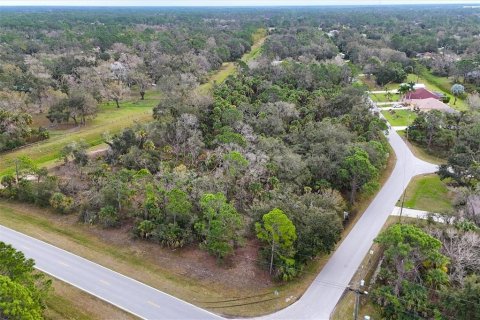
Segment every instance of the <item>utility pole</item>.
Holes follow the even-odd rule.
[[[368,295],[368,292],[360,289],[364,286],[365,282],[366,281],[362,280],[360,282],[360,286],[356,289],[355,289],[348,287],[348,290],[354,292],[355,294],[355,301],[354,312],[353,317],[354,315],[354,320],[358,320],[359,307],[360,303],[360,295]]]

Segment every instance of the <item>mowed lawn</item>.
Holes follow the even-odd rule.
[[[397,110],[386,110],[382,111],[382,113],[387,120],[389,122],[391,126],[408,126],[413,123],[414,119],[415,121],[416,116],[415,112],[408,110],[401,109]]]
[[[418,76],[415,74],[408,74],[407,78],[404,82],[412,82],[425,84],[426,88],[431,91],[443,93],[450,97],[451,99],[448,105],[454,109],[461,111],[465,111],[469,109],[467,102],[463,98],[458,98],[456,103],[454,106],[454,97],[451,93],[451,87],[453,84],[452,80],[447,77],[436,76],[427,71]],[[385,86],[380,86],[375,83],[374,77],[370,79],[362,78],[362,82],[368,85],[369,90],[373,91],[380,90],[397,90],[401,84],[397,83],[390,83]],[[388,100],[381,100],[383,99],[381,95],[379,95],[379,100],[375,100],[375,97],[372,96],[372,100],[379,102],[388,102]]]
[[[54,164],[59,155],[59,151],[65,146],[74,141],[84,140],[91,147],[97,146],[103,143],[102,135],[106,132],[111,133],[115,133],[136,123],[144,123],[152,120],[152,108],[158,104],[159,96],[158,92],[151,92],[146,94],[145,100],[141,100],[136,97],[129,101],[121,102],[120,108],[116,108],[115,104],[111,102],[104,103],[99,106],[100,111],[95,119],[88,121],[87,126],[74,128],[63,130],[52,130],[50,138],[46,140],[9,152],[0,155],[0,176],[13,172],[14,160],[21,156],[29,156],[37,165],[44,166],[48,166]]]
[[[392,94],[378,93],[376,94],[370,94],[371,99],[375,102],[396,102],[400,100],[400,95],[398,94]]]
[[[404,206],[407,208],[422,210],[437,213],[449,213],[453,211],[452,200],[452,194],[448,189],[445,181],[440,180],[440,177],[436,174],[428,174],[430,175],[425,175],[414,177],[408,186],[406,192]],[[397,203],[399,207],[402,201],[402,197]]]

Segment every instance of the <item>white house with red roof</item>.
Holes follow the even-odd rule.
[[[442,102],[444,96],[442,93],[432,92],[427,89],[424,85],[414,85],[415,91],[409,92],[403,97],[402,101],[416,107],[421,111],[438,110],[446,112],[455,112],[452,108],[446,104]]]

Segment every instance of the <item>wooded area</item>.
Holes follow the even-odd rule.
[[[455,213],[459,222],[449,226],[421,229],[408,225],[394,225],[376,239],[385,250],[374,294],[375,303],[383,307],[383,316],[388,319],[442,318],[473,319],[479,316],[479,303],[464,303],[478,298],[480,199],[480,96],[480,26],[476,12],[466,8],[417,6],[413,11],[404,7],[326,8],[317,11],[304,8],[166,9],[45,9],[11,8],[0,11],[0,153],[22,147],[74,130],[87,130],[95,117],[109,117],[133,101],[142,101],[152,93],[155,100],[152,116],[118,132],[106,132],[96,138],[107,146],[92,155],[88,141],[73,141],[56,150],[58,163],[46,169],[41,162],[22,155],[2,169],[0,197],[52,208],[61,215],[76,214],[81,222],[128,234],[140,241],[152,242],[170,250],[194,247],[207,252],[227,269],[240,247],[253,245],[257,258],[250,262],[277,281],[292,281],[300,276],[312,261],[333,251],[347,223],[346,213],[354,211],[361,200],[380,189],[380,176],[386,171],[390,150],[385,135],[388,125],[372,108],[366,90],[396,87],[411,76],[444,79],[438,85],[469,109],[450,113],[438,111],[418,112],[407,130],[409,140],[447,160],[438,173],[456,188]],[[34,299],[36,312],[42,313],[42,304]],[[110,103],[109,113],[100,112]],[[408,93],[399,90],[398,99]],[[8,315],[0,305],[0,315]]]

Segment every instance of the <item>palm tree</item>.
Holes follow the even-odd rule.
[[[454,84],[451,89],[452,92],[455,98],[454,102],[454,106],[455,105],[457,101],[457,98],[465,93],[465,87],[463,85],[459,84]]]
[[[415,90],[415,83],[413,82],[408,82],[410,83],[405,83],[401,84],[398,90],[398,93],[404,97],[408,94],[408,98],[406,99],[410,99],[411,92],[414,92]]]

